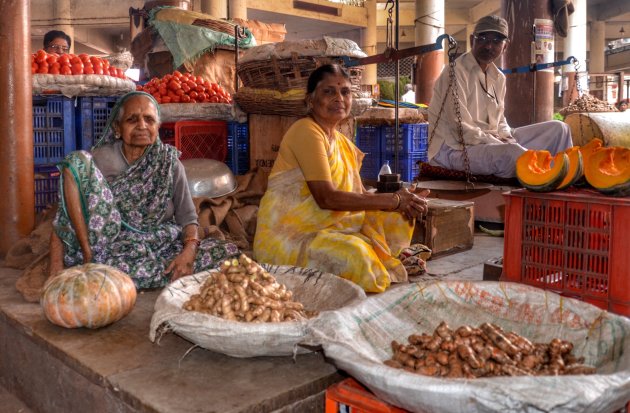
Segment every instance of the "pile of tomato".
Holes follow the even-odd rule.
[[[172,74],[168,74],[160,78],[153,78],[143,86],[137,86],[137,90],[140,90],[149,93],[154,96],[159,103],[232,103],[231,95],[219,85],[208,81],[199,76],[188,73],[182,73],[175,70]]]
[[[107,75],[124,79],[126,77],[123,69],[111,66],[108,60],[95,56],[90,56],[86,54],[81,54],[77,55],[71,54],[65,54],[59,55],[55,53],[48,53],[43,50],[39,50],[32,55],[32,74],[50,74],[73,75],[92,74],[103,75]]]

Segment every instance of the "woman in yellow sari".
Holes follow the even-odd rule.
[[[254,242],[254,255],[259,262],[300,266],[332,273],[354,282],[369,292],[383,292],[391,283],[407,281],[407,270],[397,257],[404,248],[409,247],[415,218],[427,211],[426,199],[405,189],[392,193],[368,193],[362,185],[359,172],[364,154],[348,139],[336,130],[337,124],[349,115],[352,104],[351,84],[348,73],[338,65],[324,65],[314,71],[308,79],[306,99],[309,115],[295,122],[286,133],[280,146],[279,153],[269,178],[268,187],[259,207],[257,229]]]

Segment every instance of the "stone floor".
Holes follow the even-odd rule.
[[[99,330],[69,330],[54,326],[45,320],[38,305],[24,302],[13,286],[20,272],[2,266],[0,262],[0,412],[44,413],[103,412],[226,412],[251,413],[324,412],[324,390],[344,376],[319,353],[299,356],[295,362],[289,357],[262,357],[251,359],[236,359],[199,348],[193,349],[191,343],[173,334],[166,334],[158,345],[148,340],[148,328],[157,292],[140,293],[133,312],[115,324]],[[482,280],[485,260],[503,255],[503,238],[480,233],[475,236],[473,249],[428,261],[428,274],[413,279]]]

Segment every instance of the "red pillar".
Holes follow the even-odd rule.
[[[509,126],[516,127],[544,121],[551,120],[553,116],[554,70],[544,71],[507,75],[506,108],[505,113]],[[550,1],[546,0],[502,0],[502,15],[508,22],[510,33],[510,43],[506,52],[503,57],[502,68],[511,68],[531,64],[531,50],[533,38],[533,27],[535,19],[551,19]]]
[[[415,102],[428,104],[430,102],[433,92],[434,83],[440,75],[444,65],[444,53],[442,50],[438,50],[422,54],[418,56],[416,61],[415,84],[416,88],[415,97]]]
[[[0,256],[4,256],[15,242],[32,231],[34,224],[34,181],[33,158],[32,84],[30,66],[30,2],[22,0],[5,0],[0,2],[0,27],[2,27],[2,41],[5,47],[0,68],[0,97],[0,154],[0,191],[3,195],[0,204]]]

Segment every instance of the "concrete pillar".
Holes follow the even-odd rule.
[[[228,0],[201,0],[201,12],[212,16],[216,18],[228,18]]]
[[[247,0],[229,0],[229,18],[232,19],[237,18],[247,20]]]
[[[415,45],[421,45],[435,43],[438,36],[445,33],[445,4],[444,0],[424,0],[415,2]],[[415,99],[416,103],[429,103],[432,97],[434,84],[436,80],[439,76],[444,66],[444,51],[440,50],[427,53],[417,56],[416,61],[415,84]],[[441,46],[448,48],[448,44],[445,43]]]
[[[75,35],[74,28],[71,23],[72,15],[72,9],[71,0],[57,0],[52,2],[53,6],[53,15],[55,19],[55,24],[54,29],[63,31],[71,38],[72,42],[71,47],[69,53],[74,53],[75,47]]]
[[[592,21],[590,28],[590,59],[588,70],[592,73],[604,73],[605,69],[605,21]]]
[[[511,127],[518,127],[549,120],[553,118],[553,90],[554,74],[552,69],[532,73],[514,74],[507,75],[507,84],[505,108],[506,119]],[[533,28],[536,19],[552,19],[548,0],[531,0],[525,2],[521,0],[502,0],[502,16],[508,21],[510,42],[504,55],[502,61],[495,62],[499,67],[510,68],[531,64],[532,44],[534,39]]]
[[[579,73],[576,73],[574,66],[568,65],[563,67],[563,72],[568,78],[568,89],[563,95],[563,105],[566,106],[572,101],[578,98],[578,87],[576,87],[576,76],[580,81],[579,87],[584,93],[587,86],[586,77],[587,72],[586,59],[586,48],[584,47],[587,39],[586,30],[587,20],[586,16],[587,12],[587,0],[573,0],[575,11],[569,16],[568,23],[568,33],[564,43],[564,50],[565,58],[572,56],[578,60],[579,64]]]
[[[4,52],[0,68],[0,126],[0,190],[4,195],[0,205],[0,256],[5,256],[9,249],[21,238],[29,234],[34,228],[35,209],[34,196],[32,93],[31,72],[23,69],[30,66],[30,2],[21,0],[2,0],[0,4],[0,24],[4,46]]]
[[[365,3],[367,18],[367,27],[361,30],[361,49],[369,56],[377,54],[377,4],[376,0],[367,0]],[[377,64],[365,65],[362,75],[362,79],[361,81],[363,85],[375,85],[377,82]]]

